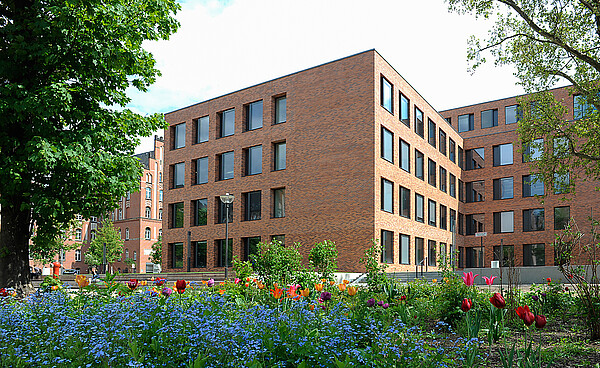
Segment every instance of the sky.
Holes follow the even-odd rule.
[[[376,49],[437,111],[513,96],[523,93],[510,67],[497,67],[490,61],[473,74],[468,71],[467,42],[471,34],[484,39],[492,25],[492,21],[476,20],[474,16],[449,13],[444,0],[186,0],[180,2],[182,8],[176,16],[181,25],[178,32],[165,41],[144,43],[145,48],[152,53],[162,74],[145,94],[130,88],[127,93],[132,99],[127,107],[140,114],[164,113],[282,76],[370,49]],[[136,153],[152,150],[152,137],[143,139]],[[155,132],[162,137],[163,131]]]

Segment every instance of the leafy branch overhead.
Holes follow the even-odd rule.
[[[576,178],[600,179],[600,117],[597,112],[600,108],[600,9],[600,5],[596,1],[582,0],[551,0],[547,1],[531,0],[446,0],[451,11],[473,14],[477,17],[492,18],[496,21],[485,40],[472,36],[469,42],[468,57],[473,72],[486,61],[486,56],[491,54],[496,66],[509,65],[514,67],[516,76],[526,91],[535,94],[520,101],[523,111],[523,118],[520,122],[518,131],[522,141],[528,143],[542,137],[544,154],[533,163],[534,171],[542,173],[545,184],[552,186],[555,176],[570,173],[570,191],[574,190],[573,183]],[[559,99],[548,90],[560,83],[572,84],[569,99]],[[557,138],[565,148],[558,156],[554,151]]]

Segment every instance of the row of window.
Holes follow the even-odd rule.
[[[145,190],[145,199],[147,200],[151,200],[152,198],[152,187],[146,187]],[[162,202],[163,200],[163,191],[161,188],[159,191],[159,201]]]
[[[410,235],[403,234],[399,233],[398,246],[395,247],[394,232],[386,230],[381,230],[381,241],[382,247],[381,262],[391,264],[395,263],[395,253],[398,252],[398,263],[407,265],[410,264],[436,266],[437,262],[437,255],[439,254],[442,262],[445,262],[446,255],[448,254],[447,243],[439,242],[439,249],[438,244],[435,240],[427,240],[427,248],[425,248],[425,239],[420,237],[414,237],[414,242],[412,246],[414,250],[414,259],[411,260],[411,239]]]
[[[485,180],[479,180],[465,183],[466,193],[463,193],[461,183],[459,183],[459,201],[468,203],[485,201]],[[504,178],[493,179],[493,200],[510,199],[514,197],[514,177],[506,177]],[[544,183],[534,174],[522,176],[522,197],[542,196],[545,194]],[[568,192],[570,183],[569,173],[561,174],[555,173],[554,177],[553,190],[554,194],[563,194]]]
[[[252,131],[263,127],[263,100],[259,100],[243,106],[243,110],[244,131]],[[217,127],[216,137],[219,138],[230,136],[235,133],[235,107],[216,113]],[[193,144],[197,144],[209,141],[210,116],[204,116],[192,121]],[[177,149],[185,147],[186,143],[186,123],[181,123],[176,125],[171,126],[171,140],[173,143],[171,149]],[[273,124],[278,124],[286,122],[286,96],[277,96],[272,99],[274,107],[274,115],[272,118]]]
[[[545,208],[535,208],[522,210],[522,232],[545,231]],[[514,232],[514,211],[493,212],[493,233],[510,233]],[[477,232],[481,232],[485,231],[485,214],[471,214],[466,216],[466,235],[473,235]],[[554,207],[554,230],[564,230],[570,219],[570,206],[562,206],[558,207]]]
[[[458,262],[459,268],[480,268],[485,267],[484,262],[484,248],[480,247],[459,247]],[[533,244],[522,244],[522,266],[545,266],[545,243],[537,243]],[[515,245],[495,245],[493,248],[493,260],[497,261],[501,261],[503,266],[516,266]]]
[[[191,267],[198,268],[206,268],[208,265],[208,243],[205,239],[201,241],[193,241],[191,249]],[[247,261],[250,255],[258,253],[258,245],[261,241],[261,236],[249,237],[241,238],[241,243],[238,250],[242,260]],[[184,268],[184,260],[183,256],[184,242],[170,243],[168,250],[172,268]],[[219,239],[214,241],[214,249],[213,253],[214,257],[214,267],[224,267],[225,263],[225,239]],[[238,252],[234,252],[234,239],[230,238],[228,242],[227,257],[227,266],[231,267],[234,254]],[[280,241],[283,245],[285,242],[285,235],[272,235],[270,239]]]
[[[76,249],[74,254],[75,262],[81,262],[83,258],[83,253],[81,249]],[[63,261],[66,259],[64,250],[61,250],[60,255],[60,260]],[[130,254],[128,249],[125,249],[124,252],[125,259],[128,259]],[[137,251],[133,250],[133,260],[136,261],[137,259]],[[123,260],[123,255],[122,253],[120,258],[119,256],[119,260]]]
[[[456,222],[456,211],[452,209],[448,209],[446,205],[439,204],[439,223],[438,220],[438,205],[436,201],[428,199],[427,204],[428,214],[427,223],[432,226],[438,226],[442,229],[449,230],[448,221],[450,221],[450,231],[453,227]],[[381,182],[381,210],[394,214],[394,197],[395,187],[394,183],[382,177]],[[399,185],[399,215],[406,218],[412,218],[411,213],[411,190]],[[418,222],[425,223],[425,197],[415,192],[414,197],[414,220]]]
[[[262,174],[263,162],[262,158],[263,154],[262,145],[258,145],[247,148],[242,151],[242,157],[244,162],[243,175],[248,176]],[[215,162],[216,170],[215,181],[234,179],[234,150],[216,155]],[[202,157],[191,161],[192,170],[191,175],[193,185],[208,183],[209,179],[209,157]],[[272,171],[278,171],[286,169],[286,141],[281,142],[272,143],[273,161]],[[185,161],[171,165],[172,188],[182,188],[185,184]]]
[[[262,217],[262,191],[253,191],[251,192],[242,193],[242,221],[249,221],[260,220]],[[208,221],[208,197],[191,201],[190,205],[191,211],[190,222],[190,226],[200,226],[207,225]],[[215,213],[214,223],[218,224],[234,221],[234,203],[227,205],[222,202],[219,197],[215,197],[214,202]],[[271,209],[271,218],[281,218],[285,217],[285,188],[276,188],[271,190],[272,205]],[[184,207],[184,202],[178,202],[169,205],[170,215],[169,228],[183,228],[185,224]]]

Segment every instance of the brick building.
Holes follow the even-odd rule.
[[[218,197],[228,192],[235,196],[229,220],[230,254],[246,260],[257,242],[279,238],[286,243],[299,242],[306,246],[327,239],[335,241],[339,253],[338,266],[341,271],[363,271],[358,261],[374,238],[383,244],[382,262],[388,263],[390,271],[414,270],[420,263],[434,269],[455,248],[460,267],[489,266],[502,240],[506,257],[514,257],[516,265],[552,265],[554,232],[570,215],[581,221],[589,212],[590,201],[580,207],[559,201],[563,195],[550,195],[543,205],[532,195],[539,194],[539,185],[529,183],[529,163],[522,163],[515,130],[518,113],[515,97],[438,113],[374,50],[370,50],[266,82],[165,114],[169,127],[165,135],[165,203],[163,269],[184,271],[189,266],[192,271],[221,270],[224,264],[225,208]],[[593,184],[580,185],[578,196],[592,199]],[[556,93],[568,101],[566,89],[557,89]],[[473,234],[487,232],[487,236],[476,238]]]

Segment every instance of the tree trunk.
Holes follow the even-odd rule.
[[[2,206],[0,214],[0,287],[11,287],[15,289],[18,297],[22,297],[32,292],[34,289],[30,281],[29,254],[30,226],[31,215],[29,209],[21,210],[22,200],[12,201],[8,199],[9,205]]]

